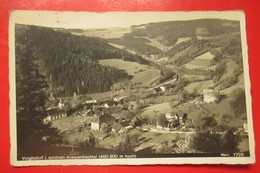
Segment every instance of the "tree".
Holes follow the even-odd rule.
[[[124,133],[120,135],[120,142],[118,146],[117,147],[118,150],[123,151],[129,152],[132,151],[132,147],[130,138],[128,134],[126,133]]]
[[[44,106],[47,99],[45,91],[48,86],[44,78],[41,74],[35,57],[28,52],[32,48],[26,46],[23,48],[16,44],[16,102],[17,130],[17,151],[18,157],[29,155],[46,154],[52,144],[55,144],[60,141],[60,137],[57,129],[51,127],[50,124],[44,124],[43,121],[44,118],[47,114]]]
[[[230,129],[226,131],[222,137],[222,152],[228,152],[226,153],[230,152],[229,153],[237,152],[237,148],[239,140],[237,136],[234,135],[233,130]]]
[[[100,129],[101,132],[104,133],[108,133],[109,131],[109,127],[107,123],[102,123]]]
[[[83,145],[86,146],[95,147],[97,145],[97,141],[95,137],[91,131],[89,129],[85,128],[83,131]]]
[[[157,118],[157,125],[159,125],[163,127],[166,127],[167,125],[167,120],[164,114],[160,114]]]
[[[199,117],[198,118],[195,122],[195,126],[198,130],[207,129],[213,128],[216,127],[217,123],[216,118],[213,116],[203,115]]]
[[[222,75],[225,73],[226,69],[227,68],[225,63],[222,63],[218,64],[215,70],[215,74],[214,81],[215,83],[218,82]]]
[[[194,135],[192,140],[191,147],[196,150],[202,152],[213,153],[217,153],[221,152],[221,146],[220,135],[215,133],[213,133],[209,131],[201,131],[199,132],[198,132]]]
[[[232,91],[230,95],[230,100],[229,102],[231,107],[234,111],[235,117],[239,117],[240,116],[244,113],[246,112],[246,101],[245,90],[240,88],[239,88],[232,90]]]

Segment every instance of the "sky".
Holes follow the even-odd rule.
[[[214,18],[235,20],[239,20],[243,18],[243,11],[233,11],[219,12],[215,11],[201,12],[72,12],[38,11],[25,11],[17,10],[17,11],[11,11],[10,22],[24,24],[36,25],[43,26],[59,28],[80,28],[84,29],[91,28],[98,28],[121,27],[128,27],[132,25],[146,24],[146,23],[167,21],[188,20],[206,18]]]

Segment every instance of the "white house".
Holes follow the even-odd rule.
[[[203,101],[206,103],[214,103],[218,101],[219,97],[219,92],[218,90],[208,89],[203,89]]]
[[[97,104],[97,100],[88,100],[84,103],[89,104]]]
[[[43,120],[45,123],[59,119],[65,117],[67,117],[67,114],[65,110],[64,109],[54,108],[56,109],[51,109],[47,111],[47,115]]]
[[[160,86],[161,91],[164,92],[166,91],[166,87],[164,86]]]
[[[58,102],[58,106],[61,110],[62,109],[66,106],[65,105],[61,99],[60,100],[59,104]]]

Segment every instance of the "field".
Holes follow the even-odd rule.
[[[66,131],[71,130],[78,127],[83,124],[83,122],[87,120],[89,118],[81,116],[83,117],[69,117],[61,118],[57,120],[52,121],[52,126],[60,130],[60,132],[62,132]]]
[[[176,139],[186,135],[175,134],[163,133],[145,132],[140,133],[142,134],[137,133],[138,135],[138,142],[135,148],[134,149],[135,152],[140,152],[145,153],[145,149],[153,149],[157,146],[158,146],[162,143],[166,141],[171,142],[172,140],[176,140]],[[133,130],[129,133],[132,137],[132,135],[136,134],[136,130]]]
[[[163,114],[167,113],[171,111],[171,107],[169,102],[164,102],[164,103],[152,105],[149,107],[145,108],[143,113],[142,114],[142,115],[147,116],[151,116],[155,114],[157,115],[162,114]]]
[[[221,116],[225,114],[233,115],[234,113],[230,106],[231,105],[227,102],[229,101],[223,101],[217,104],[203,104],[203,106],[202,107],[209,111],[209,112],[218,116]]]
[[[184,65],[186,67],[184,68],[193,69],[200,69],[210,66],[211,62],[214,57],[214,55],[213,55],[209,52],[207,52],[194,58],[195,59]]]
[[[98,62],[102,65],[106,65],[114,67],[116,67],[119,69],[125,70],[127,73],[128,74],[133,76],[133,80],[132,78],[131,81],[136,83],[140,83],[144,86],[149,86],[160,78],[160,71],[151,66],[145,65],[140,64],[135,62],[126,61],[118,59],[107,59],[105,60],[101,60]]]
[[[93,37],[110,38],[118,38],[122,37],[125,33],[129,33],[131,30],[129,28],[125,28],[115,27],[113,28],[109,28],[105,29],[107,28],[101,29],[89,29],[85,30],[82,32],[72,32],[73,34],[78,35],[88,36]]]
[[[191,37],[186,37],[184,38],[178,38],[177,43],[176,41],[176,45],[180,43],[185,42],[191,40]]]
[[[207,76],[202,75],[198,75],[186,74],[182,74],[181,77],[182,79],[186,79],[190,81],[197,81],[206,80],[207,78]]]
[[[185,90],[191,93],[192,92],[195,90],[197,90],[200,94],[204,88],[205,89],[206,89],[214,85],[213,80],[206,80],[208,81],[194,82],[190,84],[183,88],[185,89]]]

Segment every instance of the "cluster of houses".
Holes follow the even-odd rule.
[[[156,128],[160,130],[167,130],[179,128],[179,127],[184,125],[188,119],[188,114],[184,113],[183,112],[183,116],[181,117],[176,113],[174,113],[170,112],[172,113],[167,113],[164,115],[165,117],[166,122],[163,124],[161,124],[157,123]]]
[[[87,125],[89,125],[92,131],[102,131],[102,126],[108,127],[111,131],[120,133],[133,128],[138,125],[137,121],[138,123],[138,120],[140,125],[140,121],[138,118],[130,119],[126,119],[122,118],[122,119],[117,118],[112,115],[107,114],[103,114],[98,116],[96,115],[95,115],[89,119]]]
[[[107,125],[111,131],[120,133],[135,127],[141,125],[141,121],[138,118],[134,117],[134,119],[130,119],[119,117],[114,116],[106,113],[102,110],[107,110],[111,107],[119,107],[127,110],[131,109],[134,105],[129,101],[126,108],[125,100],[128,96],[118,96],[113,98],[115,99],[105,101],[89,100],[86,101],[82,104],[86,107],[81,111],[77,110],[77,116],[89,116],[88,121],[84,124],[86,124],[94,131],[100,131],[103,123]],[[177,114],[170,113],[166,113],[165,116],[167,123],[166,125],[157,124],[157,129],[163,130],[164,129],[170,129],[177,128],[184,124],[187,120],[187,114],[185,114],[181,117]],[[52,108],[47,110],[47,116],[42,120],[46,123],[62,118],[67,117],[67,112],[65,109],[65,105],[61,99],[56,108]],[[219,99],[219,91],[212,89],[204,89],[202,92],[202,100],[206,103],[216,103]],[[172,87],[172,84],[166,84],[168,85],[163,85],[158,88],[154,88],[154,90],[159,89],[162,91],[166,91],[167,89]]]

